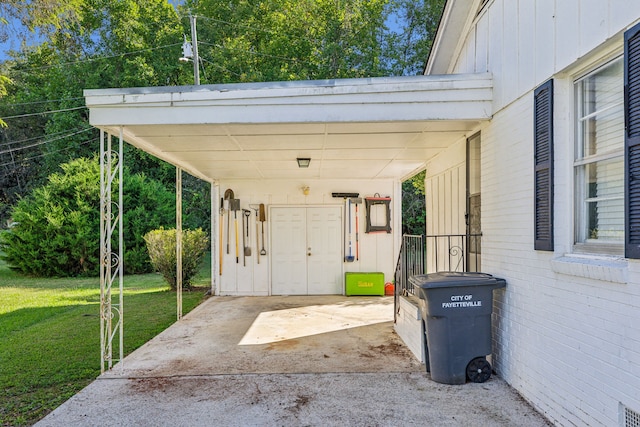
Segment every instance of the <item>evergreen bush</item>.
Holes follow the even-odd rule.
[[[177,290],[177,274],[176,237],[177,233],[176,229],[167,229],[161,228],[148,232],[144,237],[150,258],[155,269],[160,272],[169,285],[172,290]],[[208,239],[206,234],[202,229],[182,230],[182,281],[183,289],[190,289],[191,281],[198,271],[208,245]]]
[[[0,251],[4,252],[4,258],[12,268],[25,274],[48,277],[95,276],[99,274],[99,249],[100,181],[99,164],[97,159],[80,158],[61,165],[62,172],[50,175],[46,184],[19,201],[12,211],[13,226],[0,236]],[[175,197],[159,183],[140,174],[132,175],[125,168],[123,172],[124,179],[123,186],[124,197],[123,216],[125,253],[124,264],[126,273],[150,272],[152,269],[142,237],[149,230],[175,223]]]

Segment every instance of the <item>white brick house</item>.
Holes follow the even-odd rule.
[[[427,204],[428,234],[464,233],[468,199],[480,196],[482,241],[481,270],[507,279],[507,290],[496,293],[494,366],[498,373],[556,425],[638,425],[640,414],[640,314],[639,209],[637,141],[640,41],[640,2],[607,0],[448,0],[426,71],[427,75],[488,72],[493,75],[493,117],[427,163]],[[479,159],[468,153],[479,152]]]

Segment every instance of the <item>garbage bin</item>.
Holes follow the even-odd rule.
[[[413,276],[408,279],[418,294],[425,336],[425,349],[426,368],[434,381],[447,384],[463,384],[468,380],[479,383],[485,381],[491,376],[491,366],[485,357],[490,354],[492,349],[491,318],[493,302],[493,290],[507,286],[505,280],[485,273],[459,272],[440,272],[430,274]]]

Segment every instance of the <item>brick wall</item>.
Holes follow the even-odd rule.
[[[590,257],[563,260],[566,254],[560,251],[553,253],[533,250],[533,223],[532,94],[527,94],[498,113],[482,133],[482,196],[483,270],[507,279],[507,289],[497,293],[495,304],[495,366],[500,375],[519,391],[551,420],[561,425],[618,425],[620,402],[636,411],[640,410],[640,277],[640,264],[634,261],[611,262]],[[571,184],[561,180],[572,176],[561,169],[572,167],[568,154],[573,141],[556,136],[556,151],[561,154],[556,160],[557,180],[555,199],[572,200]],[[558,239],[562,240],[571,235],[572,214],[571,203],[564,202],[555,207],[555,227],[560,231]],[[596,271],[598,262],[613,271],[625,271],[626,282],[592,279],[603,276]],[[554,267],[554,263],[563,266],[573,262],[572,268]]]

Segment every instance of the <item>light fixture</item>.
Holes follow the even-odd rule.
[[[297,158],[298,167],[301,168],[308,168],[310,164],[310,158]]]

